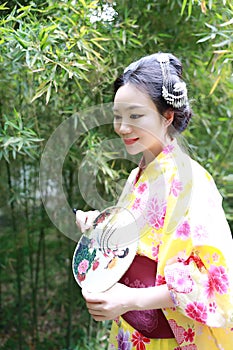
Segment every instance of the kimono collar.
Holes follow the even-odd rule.
[[[143,155],[138,165],[139,169],[139,171],[142,171],[146,168],[145,159]]]
[[[164,158],[165,157],[170,154],[174,152],[173,151],[177,146],[177,140],[175,139],[173,139],[170,143],[165,146],[164,147],[162,151],[148,164],[145,163],[145,159],[143,155],[138,165],[138,167],[140,172],[144,170],[149,166],[155,162],[155,161],[159,161],[159,160]]]
[[[178,147],[177,146],[177,143],[176,139],[175,139],[170,142],[169,144],[165,146],[161,152],[159,153],[157,157],[148,164],[145,163],[145,159],[143,155],[138,165],[138,172],[134,181],[134,185],[137,183],[141,175],[144,171],[145,169],[149,169],[150,167],[154,165],[155,162],[159,162],[162,161],[163,158],[167,158],[169,154],[173,153],[174,148]]]

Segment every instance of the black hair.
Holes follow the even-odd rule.
[[[152,55],[144,57],[137,61],[132,63],[125,69],[124,73],[117,78],[114,83],[114,96],[120,87],[128,83],[132,84],[149,95],[161,115],[169,109],[174,111],[174,118],[172,124],[176,132],[180,133],[185,130],[192,116],[192,111],[189,105],[188,98],[186,103],[181,107],[174,107],[166,102],[162,95],[163,77],[160,64],[157,57],[162,53],[157,53]],[[172,86],[177,83],[182,82],[182,63],[173,55],[168,52],[169,61],[170,77]]]

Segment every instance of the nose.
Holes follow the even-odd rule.
[[[122,121],[119,126],[119,130],[118,128],[120,134],[122,134],[122,135],[131,133],[132,128],[130,124],[127,123]]]

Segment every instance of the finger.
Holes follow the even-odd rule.
[[[99,316],[104,316],[104,314],[102,310],[96,309],[88,308],[88,312],[92,315]]]
[[[106,315],[91,315],[94,320],[97,321],[103,321],[112,320],[115,319],[111,317]]]
[[[76,223],[79,228],[80,229],[82,233],[86,230],[86,224],[88,217],[86,213],[80,210],[77,210],[76,213]]]
[[[94,320],[98,322],[103,321],[105,321],[109,319],[107,318],[102,316],[92,315],[91,315]]]
[[[101,302],[99,295],[99,293],[92,293],[87,290],[88,289],[82,288],[81,291],[83,296],[86,301],[90,302],[97,303]]]
[[[88,309],[89,314],[97,321],[101,321],[105,320],[110,319],[106,314],[99,310],[100,311]]]
[[[102,304],[98,303],[92,303],[86,302],[86,305],[89,310],[92,310],[101,311],[102,313],[103,309]]]

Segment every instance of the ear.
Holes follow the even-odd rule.
[[[165,114],[163,114],[166,120],[166,126],[168,127],[173,122],[174,116],[174,111],[170,109],[167,110],[163,113]]]

